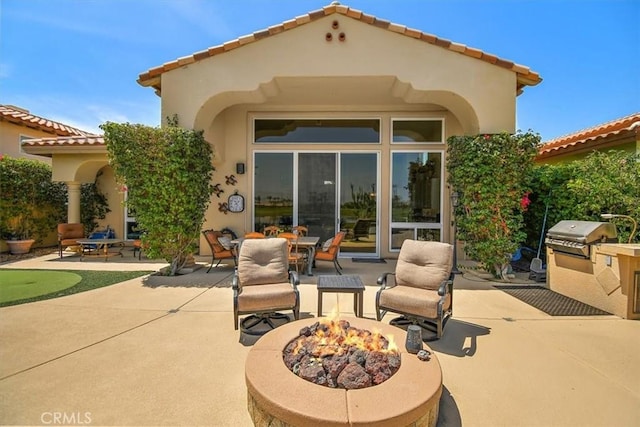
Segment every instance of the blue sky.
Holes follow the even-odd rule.
[[[268,27],[328,5],[329,0],[0,0],[0,103],[21,106],[35,114],[99,133],[98,125],[106,121],[141,123],[156,126],[160,121],[160,102],[153,90],[136,84],[137,76],[150,68]],[[517,100],[517,121],[519,130],[534,130],[547,140],[640,111],[640,0],[342,0],[343,4],[380,18],[476,48],[529,67],[542,75],[543,83],[527,89]]]

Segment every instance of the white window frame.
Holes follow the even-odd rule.
[[[248,135],[250,143],[255,146],[276,145],[296,146],[297,145],[307,145],[311,147],[324,144],[331,145],[348,145],[356,147],[371,145],[382,145],[384,128],[383,124],[384,120],[380,115],[346,116],[340,115],[330,116],[309,114],[311,115],[288,115],[276,114],[272,115],[266,114],[259,114],[249,113],[249,127],[250,131]],[[379,135],[378,142],[360,142],[356,143],[342,142],[255,142],[255,120],[274,120],[378,120],[379,124]]]
[[[395,145],[410,144],[414,145],[419,144],[421,145],[426,144],[432,145],[437,144],[445,144],[445,117],[393,117],[390,119],[389,140],[391,145]],[[394,142],[394,126],[395,122],[402,122],[405,121],[436,121],[441,122],[441,132],[440,141],[406,141]]]
[[[445,149],[431,149],[427,148],[419,149],[416,146],[416,149],[406,149],[390,150],[389,161],[389,187],[390,191],[387,208],[389,217],[388,242],[388,250],[392,253],[401,251],[399,248],[392,248],[393,229],[398,228],[413,229],[413,238],[417,239],[417,229],[430,229],[439,230],[440,234],[440,241],[443,242],[444,222],[444,215],[443,211],[444,205],[444,190],[445,168]],[[414,152],[431,153],[440,153],[441,157],[440,184],[440,223],[416,222],[394,222],[390,220],[393,218],[392,203],[393,205],[393,161],[395,153],[416,153]]]

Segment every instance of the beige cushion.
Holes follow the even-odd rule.
[[[331,246],[333,242],[333,238],[330,238],[325,241],[322,246],[322,250],[326,252],[327,251],[328,251]]]
[[[238,259],[238,270],[239,284],[243,287],[257,285],[287,283],[289,275],[288,272],[288,251],[287,240],[282,238],[272,238],[268,239],[247,239],[242,243]]]
[[[380,293],[380,298],[379,303],[381,307],[388,307],[403,313],[416,315],[426,318],[437,318],[437,305],[440,298],[437,291],[405,286],[396,286],[386,289]],[[447,310],[450,306],[451,296],[447,293],[443,306],[443,310]]]
[[[446,243],[426,241],[405,240],[401,248],[396,268],[396,283],[401,286],[406,286],[426,289],[437,290],[442,282],[448,279],[453,266],[453,249],[452,245]]]
[[[252,311],[255,312],[263,311],[267,312],[289,307],[294,307],[296,303],[296,296],[291,284],[287,282],[275,284],[257,285],[243,287],[242,292],[238,296],[238,307],[239,311],[248,312]]]

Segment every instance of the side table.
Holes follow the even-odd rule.
[[[357,317],[363,317],[363,295],[365,287],[359,276],[351,275],[319,275],[317,284],[318,296],[318,317],[322,317],[323,295],[325,292],[336,293],[350,293],[354,295],[354,312]]]

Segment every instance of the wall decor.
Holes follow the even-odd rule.
[[[234,177],[236,176],[232,174],[228,176],[225,176],[226,180],[226,184],[229,185],[235,186],[237,183],[238,182],[236,177]]]
[[[236,191],[235,193],[229,196],[228,201],[228,210],[231,212],[240,212],[244,211],[245,207],[245,200],[243,196],[241,195]]]
[[[227,202],[219,202],[218,205],[219,205],[218,210],[226,215],[228,212],[229,211],[229,207]]]
[[[213,189],[213,193],[219,198],[222,197],[219,195],[225,191],[220,187],[221,184],[217,183],[219,184],[214,185]]]

